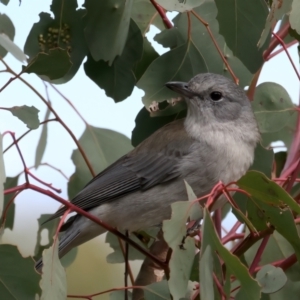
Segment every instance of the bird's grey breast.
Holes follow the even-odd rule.
[[[219,180],[226,184],[232,181],[236,181],[243,176],[253,162],[254,156],[254,150],[256,146],[258,138],[258,133],[252,137],[246,136],[249,132],[249,128],[244,128],[243,124],[236,126],[230,122],[221,124],[213,123],[209,123],[204,126],[200,125],[195,122],[189,123],[187,118],[185,125],[189,134],[193,137],[195,141],[191,146],[190,153],[182,159],[180,166],[183,176],[193,188],[195,192],[198,196],[209,192]]]

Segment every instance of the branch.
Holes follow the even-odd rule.
[[[276,47],[280,44],[279,40],[275,37],[274,36],[271,40],[271,41],[267,50],[264,51],[263,56],[263,57],[265,61],[267,60],[269,56]],[[282,39],[284,39],[287,35],[290,27],[290,23],[288,22],[283,25],[283,26],[277,33],[278,36]]]

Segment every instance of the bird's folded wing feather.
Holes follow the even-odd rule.
[[[76,197],[71,202],[82,209],[88,210],[107,202],[112,201],[126,194],[134,192],[138,190],[144,191],[156,185],[170,180],[180,176],[178,168],[178,163],[182,157],[189,153],[190,147],[192,140],[185,133],[182,120],[175,121],[177,126],[166,126],[156,132],[152,138],[146,140],[136,148],[126,155],[122,157],[90,181]],[[65,206],[56,212],[50,219],[53,219],[62,215],[66,210]],[[171,131],[175,130],[177,135],[172,134],[170,138]],[[179,142],[182,147],[177,147]],[[153,143],[154,139],[157,142]],[[180,151],[174,149],[181,149]]]

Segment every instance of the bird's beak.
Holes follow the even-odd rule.
[[[189,98],[193,98],[191,97],[196,96],[196,93],[190,90],[187,83],[183,82],[177,82],[173,81],[175,82],[169,82],[165,84],[168,88],[180,94]]]

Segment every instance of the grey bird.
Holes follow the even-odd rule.
[[[90,181],[71,202],[81,208],[96,216],[106,223],[121,230],[137,231],[161,224],[163,220],[170,218],[171,212],[170,206],[173,202],[187,200],[186,190],[184,180],[190,185],[198,197],[209,193],[215,184],[221,181],[226,184],[238,180],[248,169],[254,160],[254,151],[260,137],[256,121],[249,101],[244,91],[231,80],[221,75],[207,73],[197,75],[187,83],[181,82],[168,82],[166,86],[184,97],[188,109],[186,118],[174,121],[159,129],[130,152],[122,157]],[[59,257],[63,256],[73,248],[105,232],[103,228],[83,216],[78,214],[69,219],[63,227],[64,232],[60,240],[59,249]],[[61,216],[66,211],[65,207],[58,210],[51,219]],[[36,270],[41,270],[42,264],[41,260],[36,263]]]

